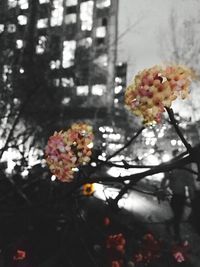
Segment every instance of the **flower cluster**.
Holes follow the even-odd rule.
[[[145,235],[144,234],[143,239],[141,244],[141,248],[135,253],[133,257],[133,261],[135,264],[136,265],[142,263],[146,264],[146,265],[153,261],[157,260],[161,255],[161,241],[157,240],[156,239],[151,233],[149,233]]]
[[[188,257],[189,245],[190,244],[186,241],[180,244],[176,245],[175,244],[172,248],[172,253],[173,257],[176,262],[181,263],[187,261]]]
[[[79,166],[88,163],[90,159],[92,152],[91,150],[93,146],[93,141],[94,137],[92,131],[92,127],[85,123],[73,123],[71,128],[66,131],[55,132],[54,135],[49,138],[47,145],[45,149],[46,161],[49,166],[50,170],[60,181],[65,182],[71,182],[74,177],[74,173]]]
[[[190,69],[180,65],[174,65],[166,67],[156,66],[149,69],[145,69],[136,76],[132,84],[127,87],[125,94],[125,103],[128,109],[132,111],[135,115],[143,117],[144,123],[145,124],[160,123],[162,114],[164,111],[164,107],[170,107],[172,103],[178,96],[184,99],[188,96],[189,90],[189,86],[191,82],[191,78],[192,74]]]
[[[126,241],[122,233],[118,233],[120,234],[109,235],[106,241],[106,246],[110,260],[110,265],[108,266],[115,267],[122,267],[123,265],[123,257],[125,253],[125,249]]]

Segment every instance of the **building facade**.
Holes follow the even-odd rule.
[[[123,87],[126,75],[126,64],[121,63],[117,64],[117,38],[118,16],[118,0],[15,0],[2,0],[0,11],[0,32],[2,39],[7,40],[5,46],[9,47],[11,54],[15,53],[20,55],[27,45],[27,39],[28,33],[30,37],[28,41],[32,44],[36,58],[41,62],[48,61],[48,68],[45,75],[48,77],[48,84],[63,93],[63,98],[61,104],[69,116],[77,118],[82,116],[92,117],[96,111],[99,116],[106,116],[107,113],[113,112],[114,107],[118,106],[120,102],[118,98],[124,89]],[[6,77],[12,72],[9,62],[4,65],[3,75]],[[22,75],[23,73],[23,64],[17,67]],[[124,69],[120,73],[120,66]],[[123,73],[124,77],[118,76]],[[76,105],[76,112],[73,111]]]

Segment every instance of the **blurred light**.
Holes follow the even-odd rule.
[[[98,166],[97,165],[96,162],[91,162],[91,166],[94,167]]]
[[[96,28],[96,37],[99,38],[104,38],[106,35],[106,27],[104,26],[100,26]]]
[[[49,0],[39,0],[40,4],[50,3],[49,2],[51,1]]]
[[[115,82],[117,83],[121,83],[122,82],[122,78],[118,77],[115,77]]]
[[[59,59],[58,60],[54,60],[50,61],[50,69],[59,69],[61,63]]]
[[[50,23],[52,27],[57,26],[61,26],[63,21],[63,9],[64,11],[63,4],[63,0],[53,0],[53,10],[51,12],[51,18]]]
[[[56,180],[56,176],[54,175],[51,176],[51,181],[55,181]]]
[[[77,95],[80,96],[87,96],[89,93],[89,86],[87,85],[80,85],[82,86],[77,86],[76,91],[77,91]]]
[[[63,59],[62,64],[63,68],[67,68],[72,66],[74,65],[74,61],[76,45],[76,41],[75,40],[71,40],[69,41],[64,41],[63,44]]]
[[[78,0],[64,0],[66,1],[66,5],[67,7],[72,6],[76,6],[78,4]]]
[[[79,169],[75,167],[76,168],[72,168],[72,171],[77,172],[79,171]]]
[[[171,139],[171,145],[174,146],[175,146],[177,142],[174,138],[172,141]]]
[[[181,140],[178,140],[177,142],[178,146],[182,146],[183,144]]]
[[[78,44],[79,46],[83,46],[87,48],[91,46],[92,44],[92,38],[91,37],[88,37],[84,38],[80,40],[79,40]]]
[[[111,1],[109,0],[97,0],[96,5],[97,8],[102,9],[110,6],[111,5]]]
[[[119,86],[115,86],[114,91],[115,89],[115,94],[117,94],[121,92],[123,88],[120,84]]]
[[[22,75],[24,73],[24,69],[22,68],[20,68],[19,71]]]
[[[64,99],[63,97],[62,104],[65,105],[66,105],[70,103],[71,98],[69,97],[65,97]]]
[[[0,33],[2,33],[3,32],[5,27],[4,24],[0,24]]]
[[[15,8],[17,5],[17,0],[8,0],[8,8]]]
[[[19,3],[20,9],[22,9],[23,10],[28,9],[29,6],[28,1],[29,0],[18,0],[18,5]]]
[[[116,98],[114,100],[115,105],[116,104],[120,101]]]
[[[10,33],[12,33],[16,32],[16,25],[14,24],[8,24],[7,27],[7,31]]]
[[[162,161],[165,162],[169,161],[171,157],[170,156],[169,154],[164,154],[162,157]]]
[[[97,85],[93,85],[92,88],[92,93],[93,95],[102,96],[106,90],[106,86],[103,84],[95,84]]]
[[[48,24],[48,18],[41,18],[43,19],[39,19],[37,22],[37,27],[38,29],[47,28]]]
[[[61,83],[63,87],[73,87],[74,86],[74,82],[72,77],[68,78],[61,78]]]
[[[158,138],[162,138],[164,136],[164,132],[162,131],[161,130],[158,134]]]
[[[16,18],[18,19],[18,23],[21,25],[26,25],[27,23],[27,16],[23,15],[20,15]]]
[[[66,25],[71,24],[72,24],[76,23],[77,19],[77,15],[72,13],[73,14],[69,14],[65,15],[65,23]]]
[[[23,46],[23,40],[19,39],[17,40],[16,41],[16,47],[17,49],[21,49]]]
[[[86,31],[91,31],[93,23],[93,8],[94,2],[92,1],[85,1],[80,4],[80,13],[81,27],[82,31],[88,30]]]
[[[99,131],[103,133],[105,132],[105,128],[103,127],[99,127]]]
[[[22,177],[24,177],[28,176],[29,173],[28,169],[26,169],[21,173]]]

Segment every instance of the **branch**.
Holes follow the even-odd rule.
[[[105,162],[107,162],[112,158],[117,155],[131,144],[141,133],[145,128],[144,125],[143,127],[139,129],[133,137],[123,146],[118,150],[109,156],[107,158]]]
[[[183,134],[180,129],[178,125],[176,120],[175,119],[173,110],[171,108],[165,107],[166,110],[169,116],[171,122],[174,127],[176,132],[180,138],[182,142],[186,148],[189,154],[190,153],[191,155],[192,151],[192,146],[188,143],[183,135]]]

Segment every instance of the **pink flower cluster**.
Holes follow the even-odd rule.
[[[190,69],[180,65],[167,66],[169,67],[156,66],[144,70],[137,75],[136,76],[132,84],[127,87],[125,94],[125,103],[128,109],[132,111],[135,115],[143,117],[144,124],[160,123],[162,114],[164,111],[164,107],[170,107],[173,101],[179,96],[184,99],[188,96],[189,90],[189,86],[191,82],[191,78],[192,74]]]
[[[50,170],[60,181],[65,182],[71,182],[74,177],[74,171],[81,165],[83,165],[89,162],[92,152],[91,150],[93,146],[93,141],[94,137],[91,126],[85,123],[73,123],[71,128],[66,131],[55,132],[49,139],[45,151],[46,161],[49,166]]]

